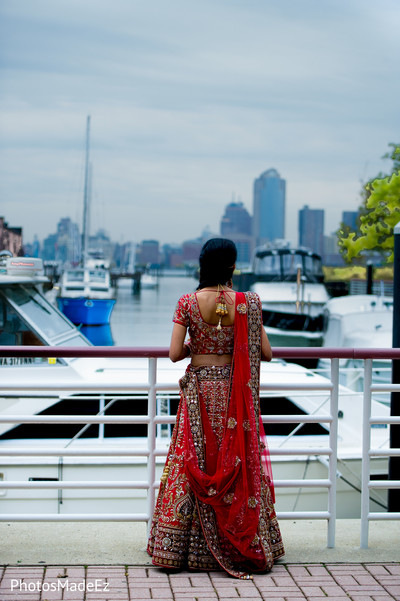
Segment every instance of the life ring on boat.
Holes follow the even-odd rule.
[[[88,299],[89,300],[86,300],[84,304],[85,304],[86,307],[93,307],[93,303],[92,301]]]

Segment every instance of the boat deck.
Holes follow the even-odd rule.
[[[20,600],[67,599],[74,601],[126,601],[151,599],[203,601],[237,599],[241,600],[298,601],[306,599],[314,601],[379,601],[400,600],[400,528],[398,522],[370,522],[370,545],[368,549],[359,549],[360,520],[337,520],[337,543],[334,549],[327,549],[324,525],[319,521],[281,521],[281,526],[287,554],[268,574],[255,575],[253,581],[240,581],[220,572],[180,572],[172,574],[151,566],[145,550],[147,532],[143,523],[4,523],[0,525],[0,599],[12,601]],[[31,584],[31,590],[24,591],[24,584]],[[53,583],[59,590],[46,590]],[[79,585],[82,590],[72,590]]]

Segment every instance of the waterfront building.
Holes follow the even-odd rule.
[[[204,238],[201,237],[191,240],[184,241],[182,245],[182,258],[184,264],[193,263],[198,263],[200,252],[203,245],[203,239]]]
[[[57,235],[58,234],[49,234],[43,241],[41,253],[41,258],[45,261],[55,261],[56,259]]]
[[[226,206],[225,211],[220,224],[220,232],[222,237],[228,238],[234,241],[236,245],[238,253],[237,263],[246,264],[250,262],[252,251],[252,218],[242,202],[232,202]]]
[[[251,236],[244,234],[238,234],[231,236],[227,236],[235,243],[237,250],[237,263],[238,267],[247,266],[251,261],[253,250],[253,240]]]
[[[320,209],[310,209],[306,204],[299,212],[299,245],[308,249],[322,256],[324,251],[324,210]]]
[[[114,244],[104,229],[99,229],[95,235],[89,235],[89,254],[93,256],[101,257],[108,261],[112,260],[114,253]]]
[[[198,263],[201,250],[205,242],[210,239],[219,237],[217,233],[212,232],[208,225],[206,226],[199,237],[195,239],[189,240],[183,242],[182,246],[183,264],[191,264]]]
[[[30,257],[37,258],[41,257],[41,247],[37,235],[35,235],[34,240],[33,242],[29,243],[24,243],[23,248],[23,254]]]
[[[224,215],[221,220],[220,228],[221,236],[230,238],[229,237],[235,234],[246,234],[250,236],[252,232],[252,218],[242,202],[232,202],[226,206]]]
[[[342,223],[347,226],[353,231],[356,231],[358,228],[358,222],[359,212],[357,211],[343,211],[342,214]]]
[[[160,257],[159,240],[144,240],[136,247],[136,263],[140,265],[159,265],[160,261]]]
[[[181,245],[164,244],[162,248],[163,254],[163,264],[168,268],[178,268],[182,266],[183,262],[183,254]]]
[[[254,182],[253,234],[256,247],[276,240],[285,238],[285,213],[286,191],[286,182],[280,176],[276,169],[271,168],[260,175]]]
[[[80,262],[82,250],[81,238],[78,225],[72,221],[69,217],[67,217],[60,220],[57,225],[55,256],[55,260],[59,261],[61,264],[66,263],[74,266]]]
[[[331,235],[327,235],[323,237],[323,252],[322,256],[324,265],[329,266],[340,266],[344,265],[344,260],[339,250],[337,233],[332,233]]]
[[[3,217],[0,217],[0,250],[8,250],[15,256],[21,255],[23,253],[22,234],[22,227],[10,227]]]

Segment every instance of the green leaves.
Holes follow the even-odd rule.
[[[364,185],[364,204],[360,207],[359,224],[359,231],[354,232],[342,227],[338,233],[338,243],[342,254],[348,263],[355,258],[360,258],[365,251],[377,251],[383,254],[387,262],[393,262],[394,237],[393,230],[394,226],[400,222],[400,173],[399,166],[400,146],[391,145],[394,149],[390,157],[394,162],[392,175],[380,176]]]

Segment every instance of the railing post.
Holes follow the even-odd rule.
[[[362,464],[361,493],[361,529],[360,548],[368,548],[369,528],[369,493],[370,465],[370,453],[371,429],[370,425],[371,411],[371,400],[372,396],[371,392],[372,378],[372,359],[366,359],[364,363],[364,382],[363,405],[362,440]]]
[[[156,431],[155,420],[157,408],[156,405],[156,389],[157,367],[157,358],[153,357],[149,357],[149,383],[148,406],[148,416],[149,420],[148,429],[148,449],[149,453],[148,462],[148,471],[147,469],[149,487],[148,492],[148,504],[147,513],[149,517],[148,525],[148,535],[150,531],[155,502],[155,490],[154,485],[156,474]]]
[[[394,228],[394,263],[393,286],[393,321],[392,344],[393,348],[400,348],[400,221]],[[400,489],[389,489],[388,494],[388,511],[393,512],[400,511]],[[389,480],[395,480],[400,479],[400,457],[389,457],[389,472],[388,476]],[[391,424],[390,429],[390,448],[400,448],[400,425]],[[391,416],[400,416],[400,393],[393,391],[391,394]],[[392,361],[392,383],[396,384],[400,383],[400,360],[397,359]]]
[[[99,401],[99,415],[103,415],[105,410],[105,399],[104,395],[101,395]],[[99,431],[98,435],[99,439],[103,440],[104,438],[104,434],[105,424],[100,422],[99,427]]]
[[[329,444],[332,453],[329,459],[329,474],[330,486],[328,494],[328,510],[329,516],[328,521],[327,548],[333,548],[335,544],[336,514],[337,464],[337,449],[338,427],[338,412],[339,390],[339,359],[334,357],[331,361],[331,378],[332,384],[330,408],[332,420],[330,425]]]

